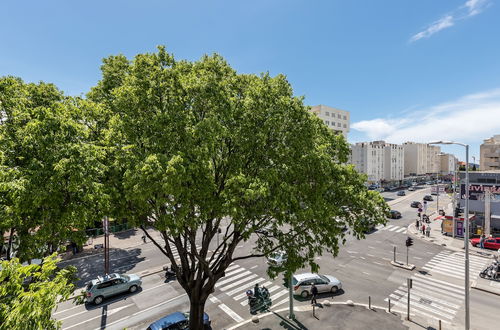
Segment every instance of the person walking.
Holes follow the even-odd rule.
[[[480,245],[480,248],[483,249],[484,249],[484,246],[485,236],[483,233],[480,238],[480,243],[479,241]]]
[[[431,229],[430,226],[427,226],[426,229],[426,236],[429,237],[430,237],[430,233]]]
[[[425,231],[426,227],[425,224],[422,224],[422,234],[425,235]]]
[[[418,218],[416,221],[416,229],[419,230],[419,228],[420,222]]]
[[[318,290],[314,283],[311,283],[311,295],[312,293],[311,305],[315,305],[317,304],[316,297],[318,293]]]

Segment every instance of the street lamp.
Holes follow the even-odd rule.
[[[470,145],[452,141],[434,141],[427,144],[442,144],[447,145],[451,144],[458,145],[465,147],[466,155],[466,163],[465,170],[466,168],[465,185],[465,214],[464,221],[465,233],[464,237],[465,253],[465,330],[469,330],[470,326],[469,295],[469,146]]]

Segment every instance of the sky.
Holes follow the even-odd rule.
[[[239,73],[285,73],[297,96],[303,96],[307,105],[323,104],[349,111],[351,115],[351,131],[348,136],[349,142],[383,140],[393,143],[451,140],[471,145],[470,155],[479,163],[479,146],[483,140],[500,132],[500,0],[348,0],[311,1],[301,0],[223,0],[201,1],[146,0],[68,1],[62,0],[28,1],[5,1],[0,1],[0,76],[13,75],[30,82],[46,81],[54,83],[68,95],[84,95],[100,78],[101,59],[111,55],[123,54],[132,59],[136,54],[155,51],[157,45],[163,45],[178,59],[197,60],[204,54],[220,53]],[[441,151],[453,153],[464,160],[463,147],[443,146]]]

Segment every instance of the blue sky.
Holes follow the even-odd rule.
[[[69,95],[83,94],[99,80],[99,66],[103,57],[121,53],[131,57],[138,53],[155,51],[156,46],[162,44],[179,59],[197,60],[202,54],[216,52],[224,56],[235,69],[243,73],[258,73],[268,71],[272,74],[285,73],[298,95],[303,95],[308,105],[324,104],[350,111],[352,128],[349,138],[350,142],[380,139],[395,143],[407,141],[425,142],[438,139],[451,139],[471,144],[471,154],[478,158],[481,141],[500,131],[500,0],[385,0],[301,1],[297,0],[207,1],[92,1],[4,1],[0,3],[0,75],[14,75],[29,81],[52,81]],[[444,146],[443,151],[454,152],[463,159],[462,150]]]

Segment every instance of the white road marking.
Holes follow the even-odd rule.
[[[55,313],[52,314],[55,315],[71,310],[72,310],[81,306],[79,305],[63,310],[59,311]]]
[[[359,253],[360,252],[348,250],[346,251],[351,254]]]
[[[244,276],[250,275],[251,273],[250,271],[246,271],[242,273],[241,273],[226,279],[215,284],[215,287],[218,287],[222,285],[236,280]]]
[[[238,285],[242,285],[241,284],[252,280],[258,276],[255,274],[251,274],[251,275],[233,283],[227,285],[221,288],[221,291],[225,291]]]
[[[124,309],[134,305],[135,304],[131,304],[113,309],[112,309],[106,312],[106,317],[116,313],[117,312]],[[85,323],[91,320],[103,317],[104,316],[100,314],[95,317],[89,318],[82,322],[64,328],[64,329],[68,329],[73,328],[80,325]],[[71,316],[75,316],[79,314],[75,314]],[[100,328],[101,327],[97,328],[100,329]]]
[[[363,271],[364,274],[369,275],[370,275],[370,273],[366,272]]]
[[[374,257],[375,257],[375,256],[371,254],[367,254],[367,256]]]
[[[258,265],[255,265],[249,268],[250,269],[254,269],[258,267]]]
[[[227,306],[225,304],[221,304],[217,306],[221,309],[238,323],[244,321],[244,319],[237,314],[237,313],[232,310]]]
[[[372,246],[368,246],[368,248],[373,249],[374,249],[376,248]]]
[[[374,261],[372,262],[378,265],[384,265],[384,264]]]

